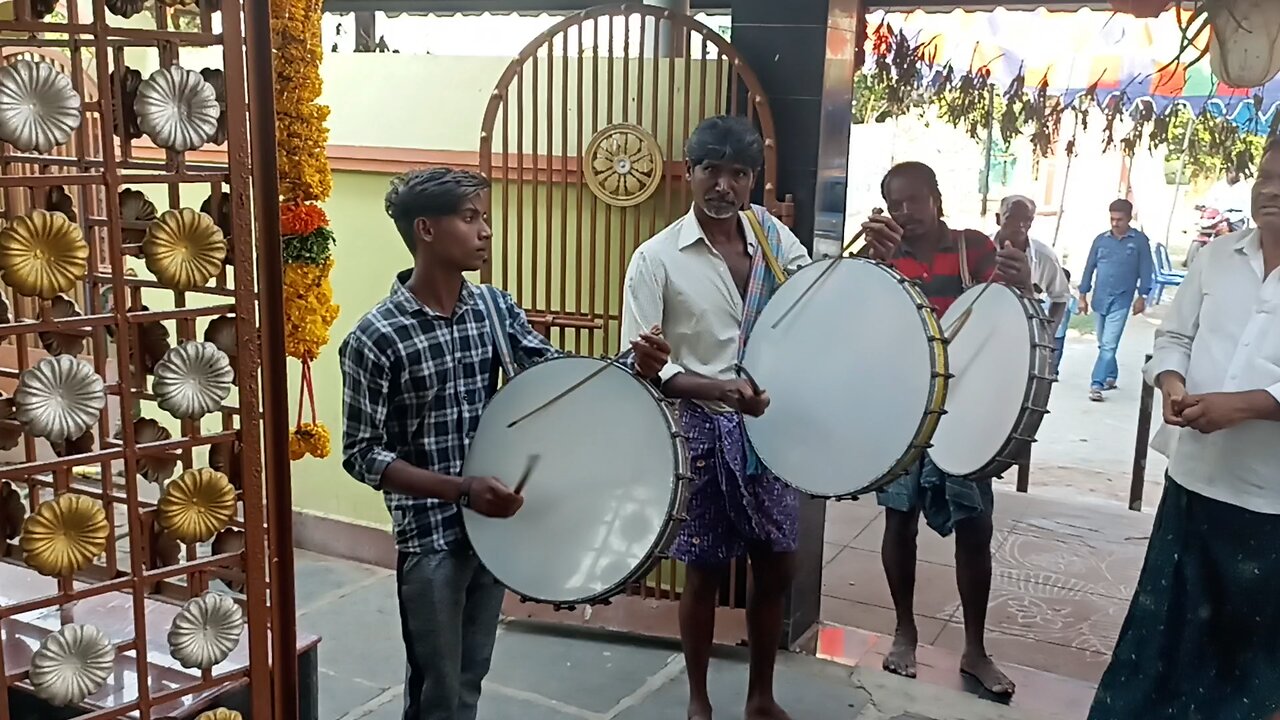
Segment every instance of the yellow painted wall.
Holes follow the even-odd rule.
[[[330,144],[460,151],[477,151],[484,108],[508,59],[376,54],[332,54],[325,57],[323,102],[331,106]],[[390,176],[370,173],[338,172],[326,209],[338,240],[333,288],[342,311],[332,331],[331,341],[314,366],[319,418],[332,430],[334,454],[324,460],[307,459],[293,464],[294,501],[297,509],[380,526],[390,524],[380,496],[346,475],[341,466],[341,383],[336,348],[360,317],[385,295],[396,272],[410,265],[409,257],[382,207]],[[507,201],[501,182],[494,189],[495,232],[525,238],[523,259],[509,258],[521,271],[494,280],[514,292],[521,303],[547,310],[572,312],[587,307],[588,277],[595,277],[596,303],[618,296],[626,262],[636,244],[664,225],[680,201],[668,205],[664,187],[638,208],[608,213],[585,192],[582,208],[596,214],[595,233],[587,214],[579,237],[577,219],[581,214],[578,186],[525,185],[523,214],[517,214],[515,200]],[[662,77],[663,91],[674,87],[670,114],[665,99],[658,112],[658,140],[678,139],[705,109],[699,101],[701,64],[689,65],[691,93],[685,93],[685,65]],[[638,68],[631,68],[624,96],[622,63],[617,63],[613,85],[614,115],[607,114],[608,79],[602,62],[599,97],[571,98],[569,118],[585,112],[584,138],[596,132],[593,123],[608,124],[620,119],[626,96],[629,119],[635,119]],[[203,50],[183,50],[182,64],[188,68],[220,67],[220,55]],[[543,90],[534,95],[528,75],[522,102],[528,111],[546,115],[544,59]],[[580,154],[576,121],[567,143],[558,128],[553,135],[554,153]],[[157,67],[154,53],[132,51],[128,63],[147,75]],[[194,185],[183,189],[180,205],[198,207],[210,190]],[[543,278],[548,266],[553,271],[548,293],[533,297],[527,292],[533,277]],[[172,307],[172,295],[166,291],[147,291],[145,300],[151,308]],[[170,203],[163,186],[140,187],[164,211]],[[298,389],[298,365],[290,362],[291,395]],[[507,261],[499,238],[494,263],[497,268]],[[593,70],[589,64],[581,71],[587,88],[593,83]],[[533,147],[532,125],[526,122],[526,153]],[[614,351],[597,335],[594,352]],[[577,87],[577,65],[570,67],[568,87]],[[144,415],[163,420],[165,413],[144,407]],[[653,102],[649,99],[644,124],[652,126]],[[552,100],[556,118],[561,118],[562,98]],[[709,69],[710,88],[724,86]],[[565,77],[563,61],[557,59],[559,80]],[[211,417],[204,425],[214,430],[220,420]],[[546,153],[546,124],[540,129]],[[615,324],[609,345],[617,345]],[[589,238],[595,238],[594,262]]]

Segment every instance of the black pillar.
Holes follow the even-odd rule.
[[[816,257],[836,254],[844,237],[846,195],[853,81],[862,20],[860,0],[732,0],[732,44],[760,79],[774,118],[778,149],[778,194],[795,196],[795,232]],[[789,599],[783,645],[795,645],[818,622],[821,599],[825,501],[802,500],[797,576]]]

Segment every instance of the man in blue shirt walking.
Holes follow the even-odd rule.
[[[1091,306],[1089,296],[1092,290],[1099,347],[1099,354],[1091,377],[1090,400],[1103,401],[1103,391],[1115,388],[1118,377],[1116,353],[1129,314],[1138,315],[1145,311],[1145,298],[1151,291],[1153,275],[1153,261],[1149,238],[1142,232],[1132,228],[1133,204],[1121,198],[1109,205],[1111,230],[1100,235],[1093,241],[1079,287],[1081,312],[1088,315]]]

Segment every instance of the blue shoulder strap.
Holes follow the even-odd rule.
[[[498,353],[506,378],[510,381],[518,372],[518,367],[515,362],[507,330],[509,319],[505,310],[505,304],[500,297],[498,289],[490,285],[478,285],[478,294],[484,306],[485,314],[490,334],[493,339],[495,348]]]

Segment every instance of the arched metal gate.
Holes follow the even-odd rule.
[[[480,168],[494,183],[492,206],[494,253],[481,278],[509,291],[528,313],[533,324],[561,348],[589,355],[617,353],[623,276],[635,248],[688,210],[692,198],[685,180],[683,143],[700,120],[718,114],[739,114],[754,121],[765,140],[765,165],[757,190],[766,206],[786,222],[792,215],[790,203],[778,202],[775,124],[759,81],[726,39],[692,17],[650,5],[605,5],[567,17],[534,39],[510,64],[497,83],[486,110],[480,141]],[[635,602],[615,602],[602,624],[663,634],[675,631],[675,623],[652,623],[636,613],[670,611],[652,599],[676,599],[683,574],[673,561],[664,561],[646,583],[634,589]],[[735,568],[721,602],[732,609],[745,606],[746,568]],[[517,615],[541,615],[545,609],[512,605],[507,609]]]

